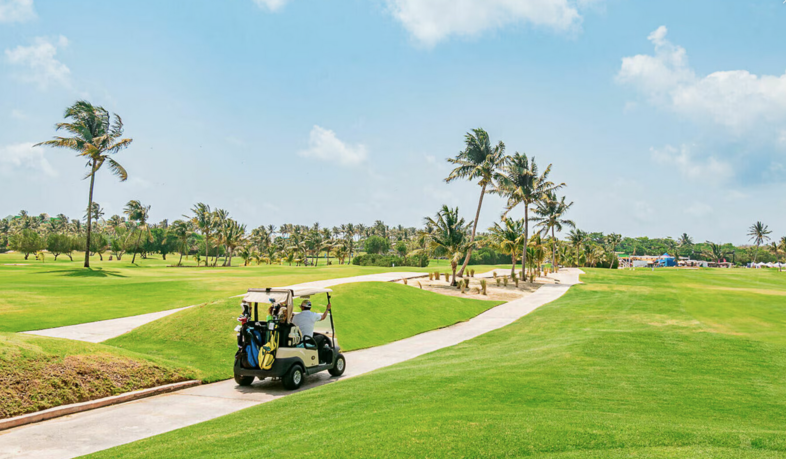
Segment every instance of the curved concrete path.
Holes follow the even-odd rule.
[[[81,413],[0,432],[0,458],[44,458],[53,459],[70,458],[103,450],[202,422],[285,396],[294,392],[284,391],[279,382],[263,381],[246,388],[239,387],[232,380],[185,389],[181,391]],[[491,309],[470,320],[442,329],[435,330],[382,346],[346,353],[347,371],[341,378],[332,378],[325,372],[309,377],[300,391],[359,375],[465,341],[510,324],[541,306],[559,298],[573,285],[579,282],[580,269],[563,269],[560,273],[549,275],[560,280],[560,284],[545,284],[532,294]]]
[[[41,330],[27,331],[22,333],[43,336],[76,340],[99,343],[126,333],[136,328],[193,306],[127,317],[87,323]],[[397,281],[403,278],[412,278],[423,277],[428,274],[409,272],[393,272],[309,282],[295,285],[288,287],[310,287],[323,288],[347,283],[366,282],[388,282]]]

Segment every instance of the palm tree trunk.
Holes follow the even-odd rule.
[[[757,243],[756,247],[756,251],[755,251],[753,263],[755,264],[756,262],[759,250],[759,244]]]
[[[517,258],[516,260],[515,247],[514,245],[511,256],[512,256],[511,279],[515,273],[516,264]]]
[[[205,238],[206,255],[205,260],[205,267],[208,267],[209,265],[209,248],[208,237],[206,233]]]
[[[527,281],[526,268],[527,255],[528,239],[528,203],[525,203],[525,215],[524,220],[525,226],[524,239],[524,243],[522,255],[522,262],[521,277],[522,281]]]
[[[482,191],[480,196],[475,219],[473,223],[473,227],[471,235],[470,246],[468,250],[464,261],[458,273],[459,276],[463,276],[463,274],[469,262],[473,249],[473,244],[475,239],[479,216],[483,200],[486,190],[486,184],[482,184]]]
[[[552,235],[552,271],[556,273],[556,272],[560,271],[559,270],[558,264],[556,262],[556,243],[555,230],[554,226],[551,227]]]
[[[92,210],[93,196],[94,186],[96,167],[96,160],[94,159],[92,164],[91,173],[91,179],[89,193],[89,202],[87,216],[87,222],[86,243],[85,256],[84,267],[89,269],[90,265],[90,250],[91,232]]]
[[[178,265],[178,266],[182,265],[182,260],[183,254],[181,251],[179,260]]]
[[[135,250],[134,254],[132,258],[132,264],[134,264],[135,260],[135,258],[138,252],[139,242],[140,242],[142,233],[140,231],[137,241],[135,245]]]

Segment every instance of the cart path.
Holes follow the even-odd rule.
[[[98,343],[124,334],[136,328],[193,306],[127,317],[40,330],[28,331],[21,333],[50,337],[61,338]],[[424,277],[427,273],[407,272],[392,272],[326,280],[315,281],[289,286],[290,288],[299,287],[297,288],[308,287],[323,288],[347,283],[368,282],[388,282],[397,281],[403,278],[411,278]]]
[[[95,452],[150,437],[212,419],[289,395],[295,392],[284,391],[279,382],[265,381],[256,383],[249,387],[238,387],[232,379],[122,404],[71,415],[0,432],[0,458],[46,458],[53,459],[70,458]],[[359,375],[456,344],[510,324],[541,306],[559,298],[573,285],[579,283],[580,270],[570,268],[549,276],[560,280],[560,284],[546,284],[530,295],[493,308],[467,321],[381,346],[347,353],[347,372],[340,378],[332,378],[325,372],[308,377],[300,391]]]

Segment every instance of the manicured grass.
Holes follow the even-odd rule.
[[[32,255],[26,263],[21,254],[0,254],[0,331],[27,331],[129,316],[171,309],[223,299],[246,291],[249,287],[283,286],[316,280],[346,277],[392,271],[426,271],[430,268],[383,268],[340,265],[305,267],[266,265],[242,267],[239,259],[234,260],[235,267],[198,268],[194,267],[176,268],[169,266],[177,261],[171,254],[165,262],[158,256],[143,260],[138,257],[135,265],[131,264],[131,256],[125,256],[122,261],[93,260],[91,269],[84,269],[79,261],[70,262],[62,256],[56,263],[50,255],[44,263],[34,261]],[[480,270],[487,270],[493,267],[476,267]]]
[[[196,378],[197,370],[182,368],[165,361],[104,345],[11,333],[0,333],[0,418],[10,417],[66,404],[81,402],[141,389]]]
[[[333,287],[333,308],[338,341],[344,351],[380,345],[466,320],[501,303],[497,302],[450,297],[394,283],[368,282]],[[239,298],[232,298],[185,310],[145,325],[104,343],[201,369],[204,380],[211,381],[231,378],[234,353],[237,349],[234,327],[238,324],[235,320],[240,313]],[[313,297],[314,311],[324,312],[325,294]],[[317,329],[329,329],[329,318],[317,325]]]
[[[680,457],[757,458],[784,457],[786,445],[786,274],[769,271],[727,270],[646,270],[628,271],[589,270],[582,285],[574,286],[566,295],[509,326],[458,345],[362,376],[323,386],[201,424],[99,453],[96,457],[339,457],[546,457],[585,458],[627,457],[664,458]],[[285,432],[284,438],[264,432]]]

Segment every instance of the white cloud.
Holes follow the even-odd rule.
[[[360,164],[366,161],[367,157],[367,149],[363,144],[349,145],[337,138],[334,131],[323,128],[315,125],[310,132],[309,144],[309,148],[298,153],[301,157],[311,158],[329,162],[337,162],[344,166],[351,166]]]
[[[574,2],[567,0],[386,0],[391,13],[417,41],[427,46],[432,46],[451,36],[475,36],[487,30],[499,28],[512,24],[525,23],[549,28],[559,31],[566,31],[574,29],[580,25],[582,18],[577,8],[592,3],[585,0]]]
[[[18,46],[13,49],[4,50],[9,63],[21,69],[17,76],[20,80],[36,84],[43,90],[53,84],[59,84],[65,86],[70,86],[70,69],[64,64],[56,59],[57,51],[68,46],[68,39],[61,35],[55,43],[44,37],[37,37],[31,46]]]
[[[24,22],[35,19],[37,17],[33,7],[33,0],[0,0],[0,23]]]
[[[255,4],[261,8],[265,8],[271,11],[276,11],[282,8],[290,0],[253,0]]]
[[[57,172],[51,165],[44,155],[43,147],[34,148],[32,143],[21,143],[0,147],[0,172],[8,174],[15,173],[19,173],[19,169],[25,169],[39,172],[51,177],[58,176]]]
[[[11,112],[11,117],[18,120],[23,120],[28,119],[28,117],[25,113],[20,110],[14,108]]]
[[[653,43],[655,51],[653,55],[638,55],[624,58],[616,81],[636,87],[653,102],[666,106],[675,111],[701,121],[707,121],[729,128],[737,135],[752,129],[762,122],[778,123],[786,120],[786,74],[779,76],[766,75],[758,76],[745,70],[718,71],[703,77],[698,76],[689,65],[685,49],[670,42],[666,37],[668,30],[662,25],[647,38]]]
[[[661,149],[650,148],[653,160],[667,167],[673,167],[683,175],[688,178],[705,180],[709,183],[730,178],[733,174],[733,170],[729,164],[718,159],[712,156],[705,158],[697,158],[693,151],[693,146],[683,144],[678,148],[668,145]]]

